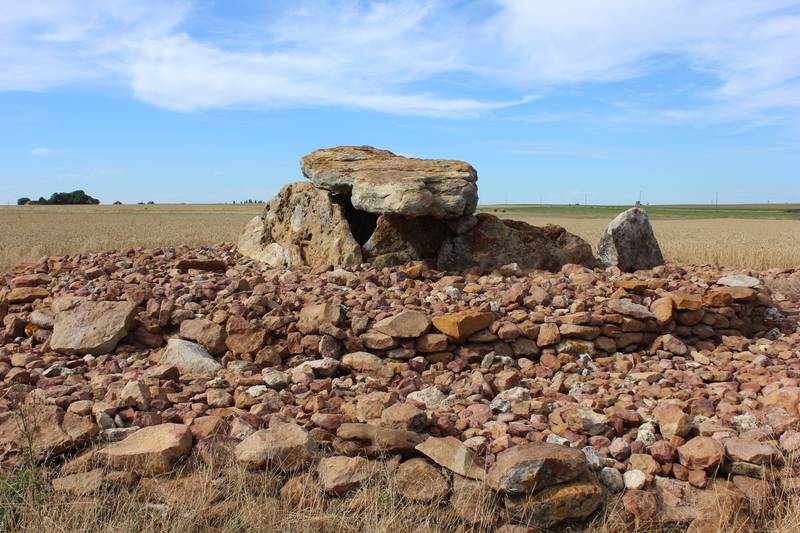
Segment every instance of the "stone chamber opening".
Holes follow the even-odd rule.
[[[356,209],[352,204],[351,197],[349,194],[333,194],[331,197],[333,201],[342,207],[343,213],[350,227],[352,234],[359,245],[362,246],[369,240],[376,228],[379,215]]]

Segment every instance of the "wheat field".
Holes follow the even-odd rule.
[[[213,205],[39,206],[9,206],[0,208],[0,271],[8,270],[20,262],[34,261],[44,256],[131,248],[185,245],[205,245],[234,241],[248,220],[262,210],[262,205]],[[789,268],[800,266],[800,220],[783,220],[728,218],[706,218],[694,219],[656,218],[652,222],[666,259],[672,262],[719,265],[745,269]],[[595,246],[609,218],[535,215],[498,212],[498,216],[520,219],[535,225],[558,224],[581,236]]]

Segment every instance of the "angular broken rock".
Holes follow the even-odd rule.
[[[224,352],[226,348],[225,341],[225,331],[223,327],[205,318],[183,320],[180,325],[180,336],[191,341],[197,342],[211,354],[218,354]]]
[[[455,218],[473,213],[477,205],[477,173],[473,167],[463,161],[408,158],[367,146],[341,146],[334,148],[317,150],[301,158],[301,168],[304,175],[318,187],[337,193],[351,195],[352,204],[355,208],[372,213],[394,213],[408,217],[430,216],[441,219]]]
[[[294,471],[303,468],[313,460],[313,456],[317,450],[317,446],[306,430],[294,423],[277,423],[272,427],[260,430],[250,435],[236,446],[234,453],[237,462],[248,470],[254,470],[268,467],[288,471]]]
[[[129,470],[144,475],[155,475],[164,473],[170,470],[183,458],[188,455],[192,447],[192,435],[188,427],[182,424],[166,423],[142,428],[121,441],[95,452],[95,459],[112,468]]]
[[[605,492],[602,485],[594,481],[582,480],[548,487],[534,494],[510,495],[505,496],[505,504],[506,508],[513,519],[527,525],[539,528],[549,528],[562,522],[584,520],[590,515],[602,504]]]
[[[27,286],[22,287],[18,287],[11,290],[6,297],[9,303],[16,304],[31,303],[38,299],[43,299],[49,297],[49,292],[45,287]]]
[[[759,279],[751,276],[741,275],[724,276],[718,280],[716,284],[731,287],[741,287],[754,288],[761,284]]]
[[[11,454],[26,454],[30,452],[35,460],[42,460],[62,453],[72,448],[86,444],[91,438],[97,435],[98,427],[85,417],[64,411],[55,405],[42,405],[40,406],[24,406],[17,412],[0,413],[0,448]]]
[[[283,187],[277,196],[268,203],[262,216],[251,219],[239,239],[237,249],[243,255],[266,263],[274,267],[286,267],[330,265],[340,267],[360,264],[362,260],[361,248],[355,239],[345,215],[344,207],[334,201],[328,192],[318,189],[309,183],[292,183]]]
[[[382,453],[399,453],[405,455],[413,455],[417,453],[416,446],[425,440],[427,436],[422,434],[409,431],[385,428],[362,423],[343,423],[338,429],[336,434],[340,439],[363,441],[368,443],[371,451]]]
[[[483,480],[485,476],[485,469],[480,463],[476,454],[455,437],[450,436],[441,438],[430,437],[416,446],[416,450],[423,454],[441,466],[464,477],[476,480]]]
[[[735,461],[742,461],[759,465],[767,465],[780,466],[783,462],[783,457],[779,449],[770,444],[742,439],[736,438],[732,438],[725,441],[725,451],[730,458]]]
[[[648,218],[644,210],[635,207],[618,215],[605,229],[598,244],[598,261],[605,266],[616,266],[624,272],[652,269],[656,266],[664,264],[664,259]]]
[[[468,524],[490,526],[497,520],[497,494],[481,481],[474,480],[455,475],[453,479],[453,486],[452,495],[450,499],[451,507],[458,517]]]
[[[680,461],[680,463],[690,469],[704,469],[716,466],[721,462],[724,456],[724,449],[722,444],[718,441],[710,437],[698,436],[693,438],[677,449]]]
[[[430,327],[431,319],[426,313],[410,310],[404,310],[398,314],[384,319],[376,323],[373,327],[374,330],[389,336],[403,338],[415,338],[420,336]]]
[[[372,476],[370,462],[362,457],[333,456],[320,459],[317,468],[318,477],[323,490],[328,494],[336,496],[341,496],[357,488]]]
[[[323,324],[337,325],[341,316],[341,311],[338,305],[327,302],[311,305],[307,305],[300,311],[299,320],[297,324],[300,331],[307,334],[308,333],[317,332]]]
[[[65,493],[71,496],[86,496],[94,493],[98,491],[102,488],[104,477],[104,471],[101,467],[85,472],[80,472],[53,479],[52,485],[55,492]]]
[[[563,227],[552,225],[537,227],[520,221],[510,220],[502,220],[490,214],[478,214],[478,224],[466,233],[452,236],[443,242],[438,258],[437,266],[440,270],[453,271],[461,271],[473,267],[477,267],[488,270],[516,262],[521,270],[539,269],[553,271],[559,271],[564,264],[580,264],[591,266],[595,262],[590,245],[581,238],[566,231]]]
[[[488,484],[496,490],[512,494],[532,493],[544,487],[561,483],[575,479],[586,472],[588,468],[585,456],[581,451],[556,444],[536,442],[512,447],[499,454],[495,463],[489,471],[486,478]]]
[[[610,299],[605,302],[605,304],[608,310],[623,315],[642,320],[654,318],[654,314],[646,307],[640,304],[637,304],[629,300],[615,299]]]
[[[382,359],[368,352],[353,352],[343,356],[341,360],[341,365],[355,372],[361,373],[380,378],[391,378],[393,374],[392,369],[385,364]]]
[[[159,362],[162,365],[170,365],[178,368],[182,373],[189,374],[214,374],[218,370],[222,368],[221,364],[215,359],[201,346],[195,343],[180,339],[174,338],[169,340]]]
[[[460,312],[439,316],[435,316],[432,320],[434,327],[446,335],[454,339],[461,340],[487,327],[492,324],[496,317],[494,313],[474,310],[466,310]]]
[[[395,478],[399,494],[408,500],[427,503],[439,501],[445,498],[449,491],[449,484],[440,471],[423,458],[412,458],[400,464],[397,470]]]
[[[55,314],[53,333],[50,339],[50,346],[54,351],[65,354],[83,354],[100,355],[110,353],[128,332],[136,306],[135,302],[92,301],[79,298],[63,297],[53,302],[53,310]]]
[[[664,403],[656,407],[653,412],[660,429],[661,433],[667,440],[674,436],[685,437],[691,430],[691,419],[677,404]]]

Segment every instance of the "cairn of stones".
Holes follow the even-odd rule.
[[[665,264],[644,210],[633,208],[613,220],[601,239],[596,259],[587,243],[555,226],[536,227],[475,213],[477,173],[465,162],[409,159],[366,146],[314,151],[301,164],[310,182],[287,185],[246,230],[237,246],[167,248],[48,257],[0,275],[0,462],[8,469],[35,461],[57,464],[52,489],[78,498],[142,485],[170,492],[177,476],[198,476],[181,468],[192,455],[211,464],[222,455],[249,471],[272,470],[282,483],[274,495],[290,507],[298,505],[297,494],[315,494],[323,501],[348,497],[370,480],[376,461],[395,456],[396,491],[408,502],[447,505],[467,529],[514,531],[515,523],[547,530],[561,523],[586,520],[617,492],[632,520],[714,531],[758,517],[760,497],[779,485],[800,486],[796,473],[774,474],[800,450],[800,336],[795,319],[800,298],[780,288],[796,286],[798,271],[740,272],[706,266]],[[25,435],[19,419],[35,415],[32,434]]]

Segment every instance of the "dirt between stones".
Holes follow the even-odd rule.
[[[158,483],[179,483],[186,460],[214,461],[218,451],[247,471],[280,471],[283,485],[274,492],[287,506],[305,505],[302,488],[311,486],[322,502],[348,497],[371,479],[379,459],[394,457],[397,490],[403,499],[448,504],[466,527],[490,529],[512,523],[549,529],[560,522],[586,520],[615,493],[624,492],[623,506],[635,519],[702,525],[757,519],[756,492],[800,483],[792,458],[800,447],[800,334],[797,329],[798,296],[771,290],[797,271],[744,272],[670,264],[631,274],[567,264],[557,272],[534,271],[524,274],[514,267],[451,276],[416,262],[401,267],[277,268],[239,255],[231,244],[217,247],[143,250],[48,258],[0,275],[0,451],[5,469],[19,467],[27,457],[63,466],[51,485],[55,491],[83,495],[148,485],[148,494],[158,494]],[[51,344],[54,329],[62,340],[83,332],[81,346]],[[747,287],[718,284],[733,274],[748,274]],[[8,298],[20,286],[39,287],[34,298]],[[495,512],[478,516],[475,502],[489,499]],[[97,302],[122,312],[96,313]]]

